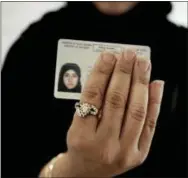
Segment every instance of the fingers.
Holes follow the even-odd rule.
[[[95,105],[98,109],[101,107],[104,96],[105,91],[111,75],[113,71],[116,61],[116,59],[113,54],[107,53],[103,53],[96,62],[86,82],[82,93],[81,96],[80,102],[87,102],[87,103]],[[94,116],[90,115],[85,117],[89,117],[91,118],[83,119],[81,123],[79,117],[76,113],[75,115],[74,122],[79,122],[76,124],[86,124],[86,125],[89,129],[94,128],[95,128],[97,123],[96,116]]]
[[[106,134],[108,131],[109,133],[117,138],[119,138],[120,130],[122,121],[129,92],[130,85],[132,72],[136,56],[134,52],[128,50],[123,53],[123,54],[117,56],[116,55],[117,59],[116,65],[107,90],[104,102],[103,115],[102,119],[97,129],[97,131],[100,135],[102,134]]]
[[[152,140],[154,133],[160,109],[163,92],[164,86],[164,82],[162,81],[155,81],[150,84],[149,93],[149,97],[148,110],[145,123],[143,129],[142,133],[140,138],[138,147],[141,152],[148,153],[149,149],[151,145]]]
[[[93,104],[98,108],[100,108],[101,107],[104,96],[105,91],[111,75],[113,71],[115,65],[116,59],[113,54],[109,53],[102,53],[100,57],[95,64],[88,78],[82,93],[80,101],[83,102],[90,102],[88,103]]]
[[[150,60],[148,59],[138,58],[135,63],[134,68],[133,75],[133,79],[130,94],[129,102],[127,112],[124,119],[124,124],[123,122],[120,138],[121,139],[123,144],[130,144],[129,141],[132,143],[138,142],[145,120],[147,110],[148,100],[148,86],[150,78],[151,67]]]

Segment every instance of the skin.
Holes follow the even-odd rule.
[[[94,105],[102,110],[102,115],[99,121],[97,116],[90,115],[85,119],[80,118],[75,112],[72,123],[67,134],[67,142],[68,150],[55,164],[52,175],[55,177],[89,177],[112,177],[123,173],[143,163],[147,156],[151,145],[159,113],[163,91],[164,82],[157,80],[149,84],[151,69],[151,64],[149,59],[140,58],[132,51],[128,50],[121,54],[116,56],[110,53],[102,53],[91,72],[81,95],[80,101],[89,103]]]
[[[93,3],[99,11],[105,14],[110,15],[120,15],[132,9],[138,2],[129,2],[131,1],[125,2],[117,2],[119,1],[109,2],[105,1],[105,2],[94,1]]]
[[[63,78],[64,83],[67,88],[70,89],[71,89],[75,88],[78,82],[78,76],[74,70],[67,70],[64,75]]]
[[[113,177],[123,173],[140,165],[144,162],[148,155],[154,134],[160,108],[163,92],[164,82],[159,80],[149,83],[151,70],[151,65],[150,60],[141,58],[132,51],[129,50],[119,55],[115,55],[108,53],[102,53],[92,70],[87,80],[81,96],[80,102],[86,102],[94,105],[101,110],[101,115],[100,119],[96,116],[89,115],[86,119],[82,119],[75,113],[70,127],[67,134],[67,141],[68,151],[60,158],[55,163],[52,173],[52,177]],[[135,6],[138,2],[93,2],[99,11],[105,14],[112,15],[119,15],[129,10]],[[46,166],[41,172],[40,177],[45,177]]]

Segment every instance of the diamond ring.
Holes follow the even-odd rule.
[[[77,116],[84,117],[90,114],[92,115],[96,115],[98,114],[98,110],[95,106],[88,103],[83,103],[77,102],[75,105],[76,113],[79,115]]]

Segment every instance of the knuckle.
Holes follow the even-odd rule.
[[[140,83],[144,85],[148,85],[149,84],[149,80],[148,76],[139,76],[138,81]]]
[[[87,148],[88,146],[88,145],[85,140],[86,139],[81,138],[78,136],[76,137],[75,137],[69,140],[69,147],[70,147],[76,150],[82,150]]]
[[[149,103],[151,104],[155,104],[159,105],[160,104],[160,100],[154,96],[151,96],[149,99]]]
[[[143,121],[143,120],[145,117],[146,113],[145,109],[143,105],[138,103],[136,103],[132,105],[130,111],[131,117],[134,119],[138,121]]]
[[[97,68],[97,72],[98,72],[104,75],[108,75],[112,72],[111,71],[107,66],[101,65],[103,66],[98,66]]]
[[[96,67],[96,71],[100,73],[105,75],[109,75],[112,71],[114,64],[110,62],[108,62],[104,60],[102,59],[104,58],[102,58],[99,63]]]
[[[75,128],[72,127],[72,124],[71,126],[67,133],[67,137],[66,139],[68,147],[75,150],[81,150],[86,149],[89,145],[87,141],[87,136],[83,135],[83,133],[79,130],[76,131]]]
[[[156,128],[156,119],[155,118],[151,118],[151,117],[147,119],[146,123],[148,127],[152,130]]]
[[[119,65],[119,71],[125,74],[129,74],[129,76],[132,72],[132,68],[128,65]]]
[[[102,90],[98,87],[94,87],[96,86],[93,87],[85,88],[83,92],[83,95],[84,99],[88,100],[89,101],[97,101],[95,100],[99,101],[102,101],[103,94]]]
[[[120,108],[124,108],[125,103],[126,101],[125,102],[125,97],[122,93],[115,91],[111,91],[107,94],[106,103],[106,104],[110,105],[110,107],[115,109]]]
[[[70,147],[75,149],[79,149],[83,147],[83,142],[81,142],[78,138],[74,138],[69,140],[69,145]]]

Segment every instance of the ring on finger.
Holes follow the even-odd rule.
[[[79,116],[83,118],[87,116],[88,115],[92,115],[96,116],[98,114],[99,110],[93,105],[85,102],[83,103],[77,102],[75,105],[76,112],[78,115]]]

